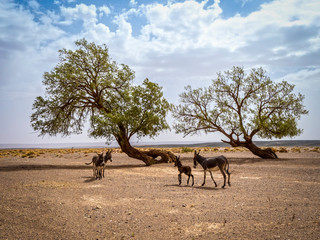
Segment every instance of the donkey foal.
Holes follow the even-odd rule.
[[[192,184],[191,186],[195,185],[194,184],[194,177],[191,173],[191,167],[187,166],[183,166],[180,161],[180,156],[178,157],[176,156],[175,166],[177,166],[179,171],[180,172],[178,176],[179,184],[180,186],[181,184],[181,177],[182,173],[186,174],[188,177],[187,184],[189,184],[190,176],[192,177]]]

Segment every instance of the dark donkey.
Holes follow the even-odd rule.
[[[103,165],[102,163],[103,167],[103,174],[102,174],[104,178],[104,174],[107,162],[109,161],[112,162],[112,149],[110,149],[103,158]]]
[[[180,172],[178,176],[179,184],[180,186],[181,182],[181,177],[182,173],[185,173],[188,177],[187,184],[189,184],[190,176],[192,177],[192,187],[194,184],[194,177],[191,173],[191,167],[187,166],[183,166],[181,162],[180,161],[180,155],[179,157],[175,156],[176,157],[175,166],[177,166],[179,171]]]
[[[110,151],[109,149],[105,156],[103,156],[104,152],[104,150],[100,155],[98,152],[96,156],[93,156],[92,161],[89,163],[84,163],[87,165],[93,164],[93,177],[97,178],[95,179],[102,179],[100,178],[104,177],[104,173],[107,162],[108,161],[112,162],[112,148]]]
[[[231,186],[230,181],[229,164],[227,158],[222,155],[217,157],[207,158],[200,156],[200,149],[198,153],[195,150],[194,155],[194,168],[196,168],[197,164],[200,163],[204,170],[204,181],[202,185],[203,186],[204,186],[206,179],[206,171],[209,171],[212,179],[216,187],[217,187],[217,185],[214,179],[211,171],[214,171],[220,169],[221,172],[224,178],[224,185],[221,187],[224,188],[226,184],[226,172],[228,175],[228,185]]]

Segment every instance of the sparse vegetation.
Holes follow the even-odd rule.
[[[300,153],[301,152],[301,148],[297,147],[294,147],[292,148],[291,149],[292,152]]]
[[[193,149],[188,147],[182,147],[181,149],[181,153],[184,153],[193,152]]]
[[[278,152],[283,153],[287,153],[288,151],[289,150],[285,147],[280,147],[278,150]]]
[[[66,154],[82,154],[86,157],[92,154],[102,151],[102,148],[72,148],[70,149],[0,149],[0,158],[9,157],[34,158],[38,157],[45,154],[51,154],[59,158]],[[193,147],[195,148],[187,147],[176,147],[172,148],[160,148],[166,151],[170,151],[177,154],[181,153],[185,153],[192,152],[195,150],[203,152],[221,153],[226,152],[242,152],[249,151],[248,149],[241,147]],[[320,153],[320,147],[272,147],[273,152],[287,153],[291,152],[295,153],[312,152],[316,152]],[[122,150],[119,148],[112,148],[114,153],[122,153]],[[141,151],[149,151],[149,148],[137,148]]]

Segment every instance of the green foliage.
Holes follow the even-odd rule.
[[[273,83],[262,68],[252,69],[247,75],[242,67],[233,67],[230,71],[226,71],[224,74],[218,73],[217,79],[213,81],[211,86],[203,88],[193,89],[189,86],[185,87],[185,92],[180,95],[181,104],[174,108],[174,117],[179,121],[174,127],[177,133],[182,133],[186,135],[199,133],[197,131],[214,132],[220,132],[229,139],[229,143],[233,146],[241,146],[241,140],[251,140],[254,135],[264,138],[281,138],[287,136],[297,136],[303,131],[297,127],[297,122],[303,114],[308,114],[303,105],[304,96],[300,94],[296,94],[292,93],[294,86],[285,81],[278,83]]]
[[[161,131],[169,128],[165,118],[170,106],[168,102],[163,98],[162,88],[157,84],[145,79],[141,86],[136,86],[132,84],[135,74],[128,66],[123,64],[119,65],[110,58],[107,46],[103,45],[100,46],[93,43],[89,43],[84,39],[75,42],[77,49],[73,51],[64,49],[60,50],[60,61],[52,71],[44,73],[44,78],[43,83],[46,88],[46,95],[37,97],[33,105],[34,112],[31,117],[31,121],[32,127],[42,135],[55,135],[59,134],[66,135],[81,133],[85,122],[89,119],[91,127],[89,133],[95,137],[104,137],[110,140],[117,136],[122,135],[129,139],[134,135],[138,137],[149,136],[154,137]]]
[[[125,97],[116,103],[111,113],[102,112],[96,115],[91,118],[92,130],[90,133],[93,137],[103,136],[110,140],[115,136],[119,135],[122,129],[127,135],[129,140],[134,134],[139,138],[146,136],[153,137],[157,135],[161,131],[169,128],[169,127],[165,120],[166,114],[170,106],[168,102],[164,98],[160,87],[156,84],[151,82],[146,78],[141,86],[132,86],[128,88]],[[121,128],[118,128],[120,124]]]
[[[187,147],[182,147],[181,149],[181,153],[186,153],[195,151],[191,148]]]

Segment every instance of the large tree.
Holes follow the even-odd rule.
[[[88,43],[84,38],[75,42],[76,50],[63,49],[59,51],[60,55],[60,61],[51,72],[44,72],[43,83],[46,88],[46,93],[44,97],[38,95],[33,105],[34,112],[31,117],[31,123],[34,130],[39,132],[39,135],[49,135],[54,136],[58,134],[64,135],[77,134],[81,133],[86,121],[90,122],[89,134],[94,137],[102,137],[108,140],[116,140],[121,148],[128,156],[141,160],[148,165],[161,161],[173,160],[174,156],[169,152],[159,150],[141,151],[131,146],[130,139],[135,135],[138,139],[146,136],[153,137],[169,127],[165,119],[170,105],[163,96],[162,88],[157,84],[145,79],[141,85],[133,85],[135,74],[127,65],[120,65],[110,59],[107,45],[97,45],[93,43]],[[157,156],[161,156],[161,160],[156,160]]]
[[[229,144],[234,147],[243,147],[247,148],[254,154],[264,158],[277,158],[276,154],[270,149],[262,149],[256,146],[253,142],[253,136],[270,139],[275,138],[292,137],[301,134],[302,130],[297,127],[297,122],[303,114],[308,113],[303,104],[304,95],[293,93],[294,86],[285,81],[277,83],[272,82],[266,74],[266,71],[261,68],[251,69],[250,73],[246,73],[242,67],[234,67],[229,71],[217,74],[217,79],[213,80],[212,85],[203,88],[193,89],[189,86],[185,87],[185,92],[180,95],[181,104],[174,108],[174,116],[178,121],[174,127],[177,133],[183,133],[184,135],[195,134],[201,131],[208,133],[221,132],[227,140],[221,140]]]

